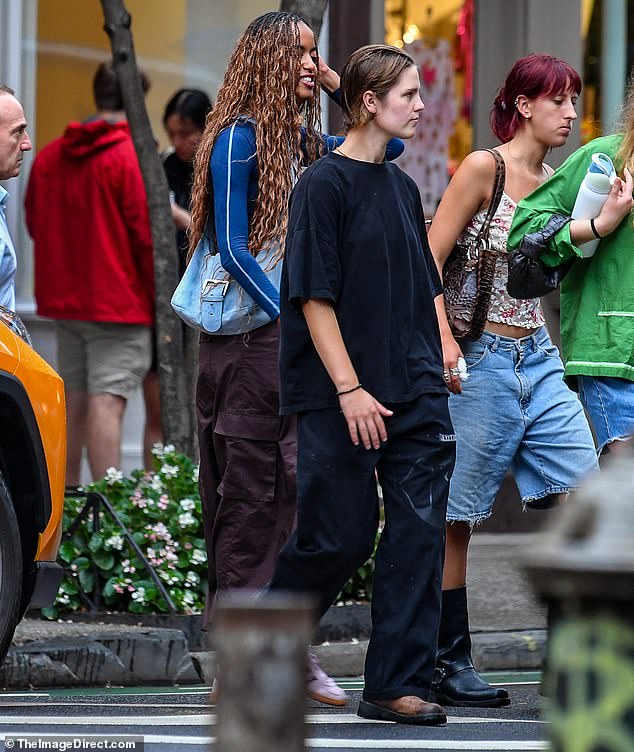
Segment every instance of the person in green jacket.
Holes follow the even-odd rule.
[[[592,223],[589,219],[572,220],[553,236],[540,259],[547,266],[556,266],[569,259],[576,259],[561,285],[561,338],[566,382],[578,390],[595,432],[599,454],[611,443],[624,440],[634,434],[634,228],[631,214],[634,164],[634,78],[631,78],[623,114],[624,127],[620,133],[595,139],[573,153],[552,177],[520,202],[514,216],[508,240],[508,252],[518,247],[524,236],[542,229],[553,214],[570,215],[580,186],[594,153],[603,152],[613,160],[618,174],[604,207]],[[593,256],[584,259],[579,246],[595,238],[601,238]]]

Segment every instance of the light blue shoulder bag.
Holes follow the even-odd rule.
[[[271,322],[271,318],[261,307],[231,276],[222,265],[213,230],[213,189],[211,189],[210,214],[202,237],[196,247],[184,274],[171,299],[171,305],[179,317],[194,329],[217,335],[232,335],[245,333]],[[255,258],[276,291],[280,289],[282,261],[274,259],[279,250],[279,243],[274,243],[271,247],[259,252]],[[241,116],[238,121],[255,122],[252,118]]]
[[[231,276],[224,268],[208,222],[204,232],[171,299],[171,305],[179,317],[194,329],[217,335],[232,335],[245,333],[271,322],[271,318],[261,307]],[[270,248],[259,252],[256,259],[271,283],[279,291],[282,262],[273,260],[279,248],[279,244],[275,244]]]

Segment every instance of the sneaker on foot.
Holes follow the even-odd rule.
[[[316,656],[312,653],[308,653],[307,691],[310,698],[329,705],[338,706],[342,706],[346,704],[348,700],[348,696],[336,683],[331,677],[326,674],[319,664]]]

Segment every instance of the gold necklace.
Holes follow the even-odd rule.
[[[349,159],[351,158],[339,147],[336,147],[333,151]]]

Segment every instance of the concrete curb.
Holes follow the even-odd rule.
[[[522,631],[476,633],[472,635],[472,654],[475,666],[480,671],[524,671],[540,669],[544,655],[546,639],[546,630],[527,630]],[[311,651],[315,653],[323,669],[330,675],[337,678],[363,676],[364,664],[368,640],[355,640],[350,642],[327,643],[312,646]],[[199,651],[191,654],[194,665],[206,684],[210,684],[214,676],[215,651]]]
[[[536,631],[481,633],[472,634],[472,655],[475,667],[481,671],[518,671],[539,669],[543,658],[546,639],[545,629]],[[337,644],[324,644],[312,648],[325,671],[332,676],[338,677],[349,676],[359,676],[363,674],[365,655],[368,643],[364,640],[355,643]]]
[[[214,674],[215,651],[199,650],[199,640],[194,639],[191,649],[184,631],[177,629],[158,628],[117,624],[100,624],[25,620],[18,628],[6,660],[0,668],[0,686],[12,689],[103,686],[108,685],[133,686],[156,684],[211,684]],[[534,670],[540,668],[544,653],[546,638],[546,630],[478,632],[472,634],[474,664],[480,671]],[[363,675],[367,639],[350,638],[344,641],[325,642],[312,647],[325,671],[335,677],[354,677]]]
[[[547,636],[547,630],[532,630],[497,632],[482,632],[472,634],[472,655],[475,666],[481,671],[536,670],[540,669],[545,655]]]
[[[192,660],[184,633],[180,630],[131,627],[122,628],[118,625],[56,624],[47,625],[36,621],[25,621],[19,626],[5,662],[0,668],[0,686],[13,689],[27,689],[37,687],[51,687],[120,685],[125,686],[160,683],[165,684],[196,683],[202,681]]]

